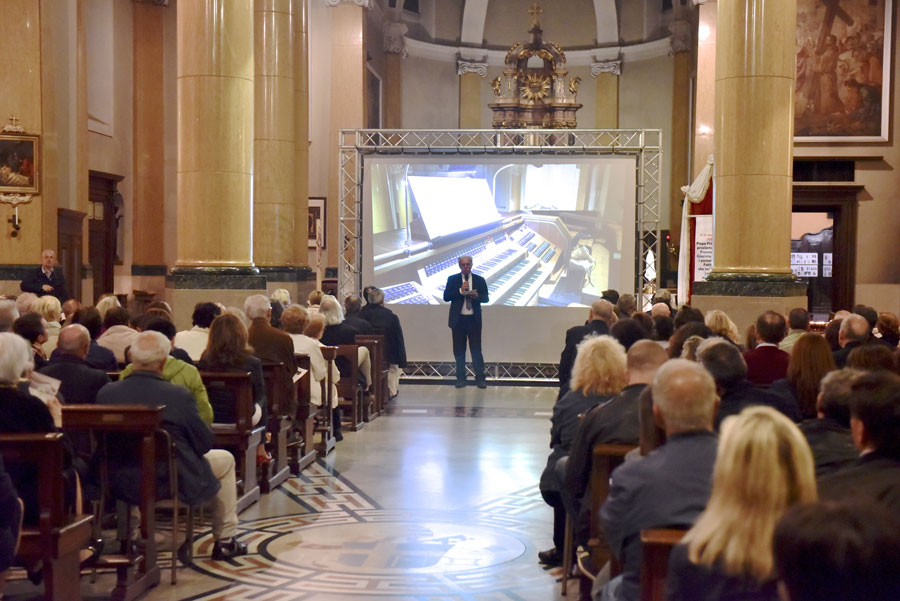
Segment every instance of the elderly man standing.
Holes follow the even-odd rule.
[[[465,360],[467,342],[471,354],[473,371],[478,388],[486,388],[481,340],[482,322],[481,304],[489,301],[489,291],[484,277],[472,273],[473,261],[472,256],[462,256],[458,258],[460,273],[449,276],[444,290],[443,299],[450,303],[448,324],[452,332],[453,352],[456,364],[456,388],[463,388],[466,384]]]
[[[185,388],[167,382],[160,376],[170,351],[170,343],[162,333],[147,330],[137,336],[130,350],[134,370],[130,377],[105,386],[97,396],[97,404],[131,404],[149,406],[163,405],[163,427],[171,434],[178,450],[177,461],[180,499],[184,502],[194,505],[212,502],[212,530],[215,542],[212,553],[212,560],[230,559],[247,553],[247,547],[235,538],[237,534],[235,463],[232,454],[222,449],[211,449],[213,438],[212,432],[199,416],[194,399]],[[130,503],[138,504],[140,497],[140,471],[137,467],[138,454],[118,453],[111,457],[111,481],[113,493]],[[167,487],[169,481],[164,463],[157,474],[158,486]]]
[[[55,269],[56,263],[55,251],[51,249],[45,249],[41,256],[41,265],[28,273],[22,281],[20,287],[23,292],[30,292],[39,296],[52,295],[58,298],[62,304],[67,299],[64,276],[61,269]]]
[[[248,330],[248,341],[253,350],[253,354],[263,362],[282,363],[287,367],[287,373],[280,382],[282,397],[288,399],[288,414],[292,417],[296,416],[297,401],[292,376],[297,370],[293,341],[287,333],[272,326],[270,322],[271,316],[271,305],[269,300],[265,295],[250,295],[244,302],[244,311],[251,324]]]

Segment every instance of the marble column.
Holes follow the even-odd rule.
[[[594,127],[598,129],[618,129],[618,89],[622,66],[622,60],[609,60],[592,63],[591,68],[591,75],[595,78],[596,84],[595,117]]]
[[[173,303],[177,328],[189,327],[191,310],[195,302],[213,300],[241,307],[247,295],[265,289],[265,279],[254,265],[252,242],[253,220],[252,182],[253,177],[254,87],[254,0],[179,0],[177,7],[178,158],[177,163],[177,252],[176,267],[167,279],[168,297]]]
[[[134,94],[134,172],[132,238],[132,288],[141,290],[160,292],[165,288],[166,265],[161,241],[164,235],[164,215],[165,181],[164,170],[160,168],[160,158],[165,155],[164,128],[160,127],[164,120],[164,25],[165,11],[174,9],[136,2],[133,7],[134,38],[133,42],[134,62],[133,88]]]
[[[699,6],[699,16],[697,50],[697,62],[695,84],[695,102],[693,138],[693,148],[691,182],[706,165],[708,156],[715,153],[714,141],[715,105],[716,42],[717,18],[717,4],[715,0],[701,0],[703,4]]]
[[[796,22],[796,0],[719,0],[715,100],[715,145],[716,151],[714,268],[707,281],[694,283],[694,291],[727,311],[724,301],[714,297],[730,297],[734,301],[732,312],[751,305],[747,298],[766,299],[760,304],[783,312],[797,306],[806,306],[805,285],[797,283],[790,269],[790,232],[792,197],[793,93],[795,71],[794,43]],[[738,315],[738,325],[749,320]],[[759,313],[759,306],[752,306],[751,312]]]
[[[459,79],[459,128],[464,129],[479,129],[483,127],[481,119],[484,104],[481,98],[482,89],[485,84],[485,78],[487,74],[487,61],[477,61],[457,60]]]
[[[254,159],[253,192],[253,255],[256,265],[263,268],[291,266],[294,260],[295,178],[295,122],[294,16],[290,0],[255,0],[254,20],[255,26],[255,90],[254,109],[255,113],[253,155]]]
[[[408,54],[404,37],[408,30],[407,25],[400,21],[386,21],[382,27],[383,37],[383,49],[385,53],[384,68],[384,78],[382,82],[381,120],[381,127],[387,129],[400,129],[402,125],[403,81],[403,61]],[[367,116],[366,122],[371,124],[372,120]]]
[[[284,278],[293,281],[292,285],[284,285],[291,293],[293,300],[302,300],[314,286],[315,275],[308,266],[308,233],[309,157],[309,0],[292,0],[292,6],[294,30],[294,144],[295,167],[294,178],[294,222],[293,245],[295,270],[292,278]]]
[[[673,90],[672,119],[670,131],[671,148],[677,150],[671,153],[670,161],[669,204],[669,230],[672,243],[676,245],[680,243],[682,186],[690,184],[693,179],[689,172],[689,156],[685,150],[689,148],[691,103],[692,103],[690,82],[693,70],[691,30],[691,24],[685,21],[676,21],[669,25],[672,36],[670,45],[673,63]],[[677,256],[663,251],[661,260],[669,261],[669,267],[677,270]]]

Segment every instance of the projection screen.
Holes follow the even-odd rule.
[[[447,321],[448,305],[442,298],[448,276],[458,272],[457,258],[462,255],[474,256],[473,272],[486,277],[490,300],[483,307],[483,348],[487,362],[519,362],[552,363],[558,360],[565,330],[586,320],[588,306],[607,289],[633,293],[635,278],[636,166],[635,156],[590,156],[564,157],[548,155],[461,157],[368,157],[363,182],[364,223],[371,227],[364,237],[363,281],[385,290],[385,302],[401,319],[410,361],[452,361]]]

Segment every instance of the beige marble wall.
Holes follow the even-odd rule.
[[[294,102],[295,106],[294,137],[295,176],[294,181],[294,229],[292,238],[294,265],[306,265],[308,261],[308,236],[307,223],[309,190],[310,126],[309,122],[310,106],[309,77],[309,9],[308,0],[292,0],[294,19]]]
[[[381,105],[383,120],[382,127],[388,129],[401,129],[403,120],[401,111],[403,91],[403,64],[404,58],[397,54],[386,54],[385,59],[385,74],[382,84],[382,101]]]
[[[254,16],[255,30],[254,46],[255,82],[254,170],[253,181],[253,257],[256,264],[262,266],[284,266],[293,264],[295,201],[295,67],[295,32],[293,8],[290,0],[255,0]]]
[[[595,79],[596,94],[595,99],[594,127],[600,129],[614,129],[618,127],[619,97],[619,75],[612,73],[600,73]]]
[[[790,219],[792,199],[793,94],[795,66],[794,35],[796,24],[796,0],[781,0],[775,3],[762,0],[723,0],[718,3],[718,43],[716,51],[716,170],[715,175],[716,201],[714,255],[714,273],[790,274]]]
[[[693,178],[689,172],[689,157],[686,151],[689,146],[691,105],[690,88],[693,60],[690,52],[681,52],[673,55],[672,121],[670,131],[672,153],[669,155],[670,169],[669,192],[669,229],[673,244],[679,244],[681,223],[681,201],[683,197],[680,188],[691,183]],[[665,252],[667,258],[672,256]]]
[[[459,127],[463,129],[479,129],[486,126],[481,121],[482,110],[481,95],[481,90],[482,86],[486,85],[485,78],[483,78],[476,73],[465,73],[459,76]]]
[[[254,20],[252,0],[231,0],[221,3],[210,0],[188,0],[178,2],[178,184],[178,266],[250,266],[253,262],[250,224],[252,217],[253,132],[254,128]]]

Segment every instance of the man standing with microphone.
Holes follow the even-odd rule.
[[[483,357],[481,347],[481,331],[482,325],[481,304],[489,301],[488,288],[484,277],[471,273],[473,262],[472,256],[461,256],[458,260],[461,273],[452,275],[448,278],[443,298],[451,303],[448,324],[452,331],[453,351],[456,363],[456,388],[463,388],[466,384],[465,362],[467,341],[471,355],[473,369],[477,386],[482,389],[486,388]]]

